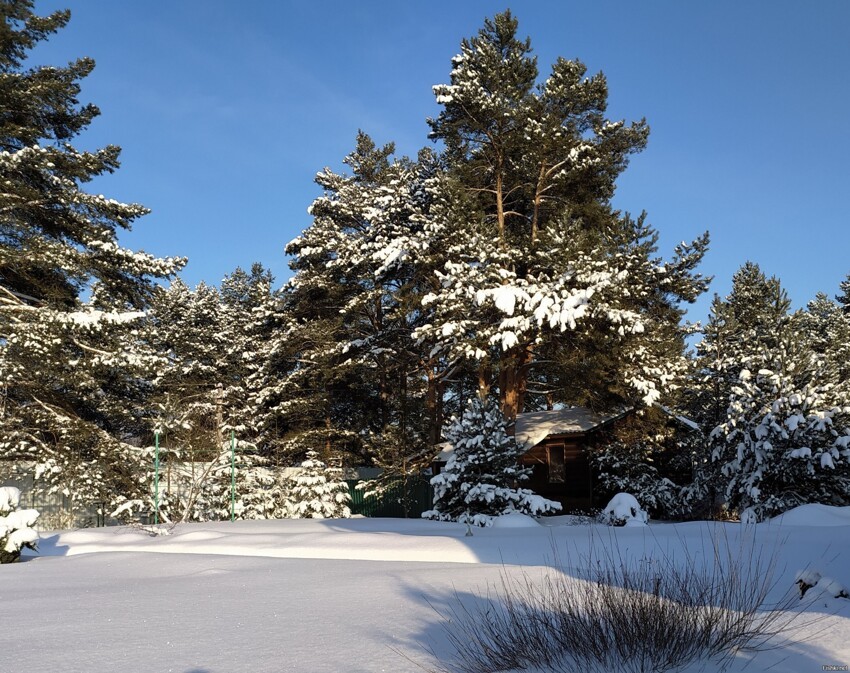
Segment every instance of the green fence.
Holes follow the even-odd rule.
[[[433,495],[433,490],[428,480],[420,478],[410,478],[405,482],[400,480],[377,496],[364,497],[365,490],[354,488],[359,481],[353,480],[347,481],[352,499],[350,507],[353,514],[358,514],[369,517],[419,518],[423,512],[432,509]]]

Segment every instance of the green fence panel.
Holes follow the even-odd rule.
[[[421,478],[410,478],[406,482],[399,480],[381,493],[375,496],[365,497],[363,490],[355,488],[358,481],[354,480],[347,481],[352,500],[350,507],[353,514],[359,514],[367,517],[420,518],[423,512],[432,509],[433,495],[433,490],[428,480]]]

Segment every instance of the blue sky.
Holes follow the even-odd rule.
[[[153,209],[121,243],[157,254],[189,256],[183,277],[191,286],[202,280],[215,284],[236,267],[262,261],[282,283],[289,274],[283,246],[310,223],[306,209],[319,192],[312,177],[325,166],[339,169],[360,128],[380,143],[395,141],[399,153],[413,155],[428,142],[426,118],[439,113],[430,86],[448,81],[450,61],[463,37],[474,35],[488,17],[509,5],[482,0],[302,2],[259,0],[241,4],[216,0],[36,0],[38,14],[70,7],[71,24],[37,49],[33,61],[55,65],[83,55],[95,58],[98,68],[83,82],[82,101],[96,103],[103,112],[76,144],[88,150],[109,143],[123,147],[121,170],[94,183],[92,190],[119,199],[141,203]],[[701,270],[716,277],[709,294],[690,310],[691,320],[705,319],[711,293],[727,294],[734,271],[749,259],[782,280],[796,306],[802,306],[820,290],[832,295],[850,270],[850,168],[850,76],[850,2],[726,1],[581,2],[536,0],[511,4],[523,35],[530,35],[543,75],[557,56],[581,59],[591,72],[604,71],[610,84],[609,117],[630,120],[646,117],[652,130],[647,150],[635,157],[619,182],[615,206],[636,213],[645,209],[661,236],[661,252],[667,256],[675,243],[710,230],[713,243]]]

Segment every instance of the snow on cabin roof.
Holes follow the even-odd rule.
[[[518,444],[527,450],[538,444],[551,435],[561,435],[584,434],[598,427],[622,417],[628,410],[622,409],[607,413],[597,413],[585,407],[572,407],[563,409],[525,413],[517,415],[515,428],[515,437]]]
[[[515,425],[515,438],[520,447],[527,451],[550,435],[576,435],[583,434],[624,416],[630,409],[625,408],[608,413],[597,413],[585,407],[572,407],[563,409],[518,414]],[[436,462],[446,462],[455,450],[450,442],[445,441],[435,445],[439,452],[435,458]]]

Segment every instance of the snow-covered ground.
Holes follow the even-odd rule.
[[[40,553],[19,564],[0,566],[0,603],[3,613],[0,649],[7,670],[123,673],[172,671],[182,673],[330,673],[415,672],[450,657],[440,612],[458,599],[475,602],[502,573],[539,575],[556,552],[568,566],[591,551],[613,549],[624,557],[639,558],[658,554],[699,557],[712,549],[711,536],[719,536],[734,546],[742,538],[746,549],[754,534],[757,548],[778,557],[776,594],[791,588],[800,571],[811,570],[846,586],[850,583],[850,510],[808,505],[785,516],[783,521],[756,525],[691,523],[615,529],[596,525],[570,525],[569,517],[553,517],[542,526],[513,523],[466,534],[466,526],[428,521],[391,519],[293,520],[178,525],[170,535],[154,537],[136,528],[105,528],[41,534]],[[807,610],[820,617],[778,650],[740,655],[731,670],[800,673],[850,665],[850,601],[822,595]]]

